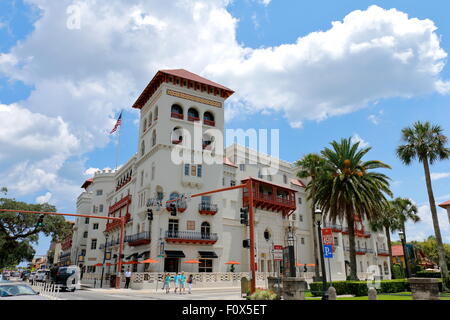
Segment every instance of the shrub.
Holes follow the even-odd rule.
[[[405,272],[403,266],[399,264],[393,264],[392,275],[393,273],[393,278],[398,279],[404,279],[405,277]]]
[[[368,281],[336,281],[331,284],[336,290],[336,295],[344,295],[349,294],[357,296],[364,296],[368,295]],[[391,293],[409,291],[409,286],[406,279],[398,279],[396,280],[380,280],[380,287],[377,291],[380,293]],[[314,282],[310,284],[310,290],[313,296],[322,296],[322,282]]]
[[[277,300],[278,298],[276,294],[272,291],[264,289],[258,288],[257,288],[255,292],[252,295],[248,296],[248,300]]]

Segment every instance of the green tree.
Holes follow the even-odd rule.
[[[435,237],[433,236],[429,236],[426,240],[422,241],[413,241],[414,246],[420,249],[425,255],[425,256],[433,262],[437,264],[439,264],[439,255],[437,242]],[[443,246],[444,246],[445,256],[447,262],[450,262],[450,245],[444,243]]]
[[[341,222],[345,219],[348,225],[350,254],[350,271],[349,280],[357,280],[357,272],[355,242],[355,215],[370,221],[376,220],[389,204],[386,195],[392,196],[389,186],[388,176],[371,170],[381,168],[390,169],[389,165],[377,160],[363,161],[362,159],[372,148],[359,148],[359,143],[352,143],[350,138],[338,141],[331,142],[332,148],[325,148],[321,153],[325,160],[325,164],[314,185],[317,204],[324,213],[325,218],[330,219],[334,224],[338,218]],[[306,189],[312,189],[309,185]]]
[[[300,169],[297,173],[298,178],[310,178],[308,185],[310,190],[311,210],[311,214],[312,230],[315,230],[315,223],[314,216],[316,200],[315,199],[315,185],[316,178],[318,174],[325,164],[325,160],[319,155],[314,153],[311,153],[306,155],[295,163]],[[317,234],[313,231],[313,241],[315,265],[319,266],[318,247],[318,243]],[[319,268],[316,266],[315,271],[316,277],[319,277]]]
[[[431,181],[429,166],[440,160],[444,160],[450,158],[450,149],[445,146],[448,139],[443,133],[443,129],[437,125],[432,125],[428,122],[424,122],[416,121],[413,126],[402,129],[402,140],[404,144],[399,146],[396,151],[398,157],[405,165],[409,165],[416,159],[423,164],[430,207],[439,256],[439,263],[441,270],[442,276],[445,280],[448,276],[448,271],[439,223]]]
[[[39,215],[26,213],[9,213],[0,213],[0,267],[16,265],[25,260],[31,261],[35,253],[32,244],[38,242],[40,232],[57,240],[63,239],[71,233],[71,225],[61,216],[44,215],[42,227],[37,225]],[[42,204],[31,204],[4,197],[0,199],[0,209],[48,212],[56,212],[56,208],[46,203]],[[6,192],[5,188],[1,188]]]
[[[390,234],[392,232],[400,230],[404,232],[406,240],[406,231],[405,224],[407,220],[411,220],[415,223],[421,220],[417,213],[417,208],[410,199],[403,198],[397,197],[397,198],[389,202],[389,206],[383,211],[378,219],[371,222],[371,229],[375,231],[381,231],[384,229],[387,239],[388,246],[391,271],[393,270],[392,245]]]

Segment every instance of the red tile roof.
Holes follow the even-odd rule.
[[[402,245],[393,245],[392,248],[392,256],[402,256],[404,255],[403,250],[403,249]]]
[[[224,86],[202,77],[198,75],[188,71],[184,69],[173,69],[171,70],[159,70],[152,79],[143,91],[135,102],[132,107],[134,108],[141,109],[163,82],[167,81],[167,76],[169,75],[177,77],[198,83],[216,88],[222,90],[222,97],[227,98],[232,95],[234,91]]]
[[[81,187],[82,188],[86,189],[93,181],[93,179],[91,178],[89,179],[88,179],[85,181]]]
[[[441,207],[445,209],[446,207],[450,206],[450,200],[445,202],[444,202],[438,205]]]
[[[238,166],[232,162],[229,158],[225,157],[224,158],[224,164],[230,166],[237,168]]]
[[[188,71],[184,69],[172,69],[170,70],[162,70],[158,71],[160,72],[172,75],[189,80],[195,81],[204,84],[212,86],[221,89],[232,92],[234,92],[234,91],[226,87],[193,73]]]
[[[290,182],[295,185],[305,188],[306,188],[306,187],[302,181],[298,179],[291,179],[291,181]]]

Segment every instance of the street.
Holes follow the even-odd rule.
[[[65,300],[243,300],[240,294],[240,288],[225,288],[203,289],[193,289],[191,294],[186,293],[180,294],[171,292],[167,294],[161,290],[155,291],[154,289],[148,290],[118,289],[102,289],[85,288],[72,292],[61,292],[56,296],[60,299]]]

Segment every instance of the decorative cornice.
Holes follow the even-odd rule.
[[[200,103],[213,106],[215,107],[222,108],[222,103],[217,101],[200,97],[181,92],[169,89],[166,90],[167,95],[168,95],[184,99],[189,100]]]

